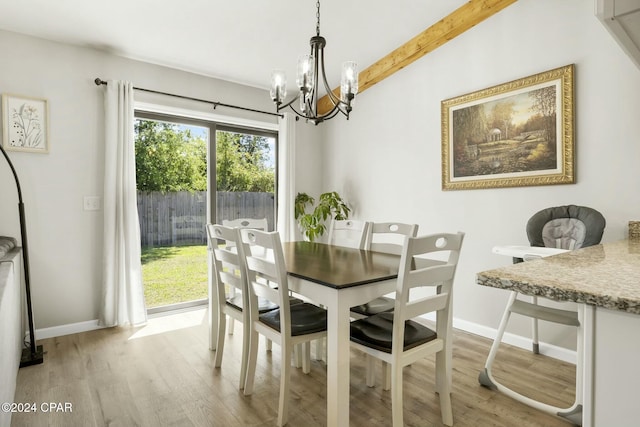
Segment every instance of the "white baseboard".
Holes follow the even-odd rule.
[[[93,320],[44,328],[36,329],[35,332],[37,339],[44,339],[90,331],[104,328],[106,326],[100,326],[98,319]],[[196,305],[190,304],[171,310],[163,311],[148,315],[148,318],[151,318],[177,314],[200,309],[206,309],[206,305],[198,304]],[[30,339],[28,330],[26,334],[26,340]]]
[[[36,340],[62,336],[72,334],[100,329],[104,328],[98,324],[98,319],[94,320],[62,325],[47,328],[35,329]],[[29,335],[27,331],[27,340]]]
[[[493,340],[497,335],[497,329],[492,328],[464,320],[455,318],[453,320],[453,327],[457,329]],[[539,342],[539,350],[540,354],[570,363],[576,364],[576,352],[565,348],[542,342]],[[505,332],[502,342],[511,345],[530,351],[532,350],[532,342],[530,338],[525,337]],[[435,316],[428,316],[427,320],[435,321]]]
[[[43,339],[100,329],[104,327],[98,325],[98,319],[94,320],[39,329],[35,330],[37,339]],[[495,339],[497,333],[496,329],[488,327],[464,320],[453,318],[453,325],[454,328],[490,339]],[[541,342],[539,344],[540,354],[544,355],[574,364],[576,363],[576,352],[568,349]],[[531,339],[510,333],[505,333],[503,337],[503,342],[526,350],[531,350]],[[431,316],[426,316],[427,320],[435,321],[435,317]]]

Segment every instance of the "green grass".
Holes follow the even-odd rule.
[[[198,246],[154,247],[142,248],[141,260],[145,299],[148,308],[207,298],[208,293],[207,280],[207,245]]]

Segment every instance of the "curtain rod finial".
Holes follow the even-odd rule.
[[[96,78],[94,81],[96,85],[107,85],[107,82],[100,79],[101,78]]]

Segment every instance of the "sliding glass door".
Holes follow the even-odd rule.
[[[239,218],[267,218],[271,230],[275,227],[275,184],[276,134],[251,129],[233,128],[211,122],[141,112],[137,112],[135,122],[138,205],[141,235],[143,279],[147,308],[150,313],[207,303],[207,239],[205,227],[207,223]]]

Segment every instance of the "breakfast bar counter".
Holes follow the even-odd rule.
[[[594,246],[478,273],[476,282],[480,285],[514,291],[527,295],[539,296],[558,301],[576,302],[584,311],[585,364],[584,371],[585,390],[583,416],[583,426],[638,425],[638,385],[640,381],[640,366],[637,362],[640,352],[640,240],[623,240]]]
[[[640,240],[623,240],[593,246],[561,254],[478,273],[476,282],[481,285],[516,291],[524,294],[541,296],[559,301],[568,301],[588,304],[613,310],[618,310],[640,315]]]

